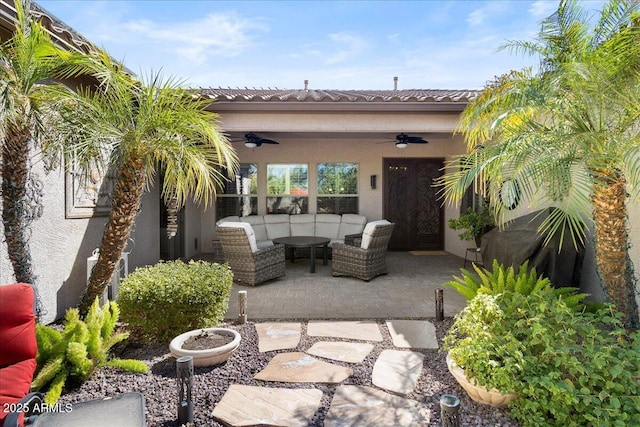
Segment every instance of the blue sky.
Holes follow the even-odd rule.
[[[399,89],[480,89],[489,80],[512,69],[534,64],[535,60],[496,50],[508,40],[529,40],[538,32],[540,20],[556,10],[557,1],[354,1],[156,1],[148,0],[126,1],[115,0],[97,1],[36,0],[40,5],[118,59],[135,73],[142,74],[158,71],[183,79],[188,86],[214,87],[301,88],[307,78],[312,89],[393,89],[393,76],[399,76]],[[590,11],[598,9],[602,2],[583,2]]]

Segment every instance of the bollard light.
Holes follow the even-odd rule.
[[[436,320],[440,321],[444,320],[443,298],[443,289],[438,287],[435,291],[435,298],[436,316]]]
[[[238,291],[238,300],[239,308],[238,323],[241,324],[246,324],[247,320],[247,291],[242,290],[244,291]]]
[[[442,427],[461,427],[459,412],[460,400],[457,396],[453,395],[443,395],[440,399],[441,417]]]
[[[194,417],[194,407],[192,398],[193,378],[194,373],[193,360],[193,356],[182,356],[176,360],[177,370],[177,381],[179,398],[178,401],[178,421],[180,425],[188,423],[193,423]]]

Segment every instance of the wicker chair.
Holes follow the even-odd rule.
[[[394,224],[384,220],[368,223],[363,233],[360,247],[347,244],[340,244],[336,243],[332,247],[333,252],[332,269],[333,276],[349,276],[358,278],[367,282],[378,275],[387,274],[386,257],[387,248],[394,226]],[[348,240],[357,242],[358,238]]]
[[[234,279],[240,283],[252,286],[285,275],[285,245],[275,245],[259,249],[255,245],[255,237],[249,224],[239,223],[226,223],[215,228],[221,244],[225,260],[229,265],[234,274]],[[253,242],[250,241],[253,236]]]

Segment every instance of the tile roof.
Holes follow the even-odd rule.
[[[419,89],[401,90],[324,90],[302,89],[261,89],[203,88],[198,91],[208,97],[217,101],[264,102],[345,102],[382,103],[386,102],[393,103],[466,103],[472,100],[478,95],[479,91],[473,90],[423,90]]]
[[[40,22],[47,31],[53,36],[54,40],[63,45],[63,47],[70,48],[85,53],[95,49],[94,45],[87,39],[49,12],[34,2],[35,3],[31,3],[31,13],[34,18]]]

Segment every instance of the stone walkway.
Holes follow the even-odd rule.
[[[374,364],[371,381],[375,387],[342,384],[353,372],[352,368],[336,365],[330,361],[346,362],[356,365],[363,362],[373,348],[372,342],[382,341],[382,335],[377,322],[349,321],[308,321],[306,333],[310,336],[341,338],[349,341],[318,341],[305,352],[287,352],[275,354],[266,367],[255,375],[254,379],[269,382],[338,384],[324,422],[325,427],[351,426],[410,427],[429,424],[430,411],[419,402],[404,397],[413,390],[423,368],[423,354],[410,350],[420,348],[438,349],[434,325],[427,321],[417,320],[389,320],[386,324],[395,346],[401,349],[383,350]],[[276,426],[309,426],[321,403],[323,392],[317,389],[250,386],[235,384],[230,387],[212,413],[217,420],[231,426],[271,425]],[[258,335],[260,352],[295,349],[300,341],[302,324],[294,322],[269,322],[255,324]]]

